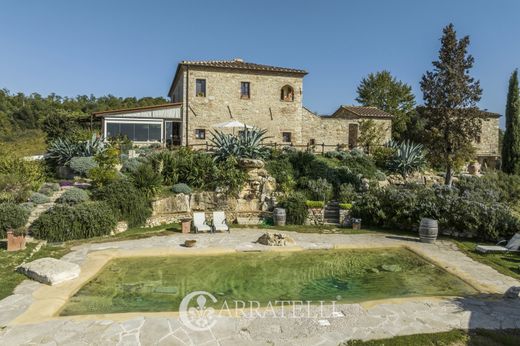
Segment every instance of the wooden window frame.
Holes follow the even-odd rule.
[[[247,100],[249,100],[251,97],[251,83],[248,81],[241,81],[240,88],[240,99]],[[243,85],[244,85],[247,84],[247,89],[248,93],[247,95],[243,94]]]

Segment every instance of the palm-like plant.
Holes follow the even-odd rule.
[[[414,143],[408,140],[406,140],[400,143],[390,142],[388,146],[396,150],[395,155],[389,163],[388,168],[393,171],[398,173],[405,177],[415,172],[420,170],[425,166],[426,162],[425,156],[423,150],[423,146],[420,144]]]
[[[263,129],[261,130],[256,128],[250,129],[244,126],[244,130],[238,136],[230,134],[226,134],[217,130],[210,133],[212,134],[211,143],[216,147],[215,160],[219,161],[223,161],[232,156],[239,158],[262,159],[268,155],[268,150],[260,144],[266,137],[267,130]]]

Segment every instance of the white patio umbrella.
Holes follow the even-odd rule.
[[[234,129],[237,128],[246,128],[250,129],[254,127],[253,126],[247,125],[240,122],[236,120],[231,120],[233,121],[229,121],[217,124],[212,127],[219,128],[232,128],[234,134]]]

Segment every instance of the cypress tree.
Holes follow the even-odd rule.
[[[482,94],[479,81],[475,79],[468,73],[473,66],[474,58],[466,52],[470,42],[468,35],[458,40],[453,24],[450,24],[444,28],[439,53],[439,60],[433,62],[433,70],[425,73],[422,78],[421,85],[425,105],[423,114],[425,121],[424,141],[428,148],[430,160],[441,165],[446,169],[445,184],[451,185],[454,170],[459,164],[473,156],[474,149],[470,144],[476,140],[481,131],[481,112],[476,108]]]
[[[506,127],[502,147],[502,169],[505,173],[512,174],[520,174],[520,99],[518,79],[518,72],[516,69],[510,77],[509,84],[506,107]]]

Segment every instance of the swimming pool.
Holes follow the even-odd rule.
[[[392,249],[318,250],[279,252],[241,253],[213,255],[120,258],[112,260],[91,280],[69,299],[61,311],[61,316],[134,312],[149,312],[178,311],[180,303],[187,294],[194,291],[207,291],[222,301],[256,301],[262,304],[276,300],[309,301],[313,304],[323,301],[334,301],[349,303],[380,299],[423,296],[464,296],[478,293],[475,289],[456,276],[447,272],[406,248],[390,248]]]

